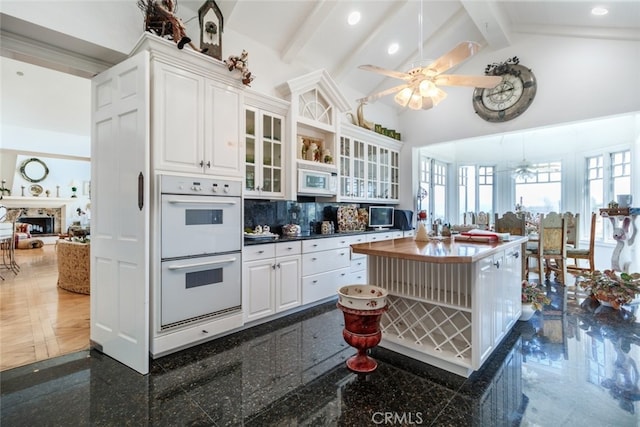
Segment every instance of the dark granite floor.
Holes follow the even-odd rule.
[[[639,426],[639,397],[637,364],[640,360],[640,328],[631,311],[596,310],[579,299],[564,300],[565,287],[549,286],[552,303],[526,323],[520,321],[481,370],[465,378],[425,365],[378,347],[373,353],[379,362],[378,371],[368,375],[355,375],[345,367],[345,359],[355,352],[342,340],[343,314],[331,303],[153,361],[151,374],[142,376],[98,352],[83,352],[1,372],[1,426],[212,426],[235,425],[260,426],[330,426],[421,425],[444,426]]]

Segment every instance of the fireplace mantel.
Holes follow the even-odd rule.
[[[0,201],[0,205],[9,208],[59,208],[66,207],[68,204],[78,200],[77,198],[65,198],[43,197],[31,197],[9,196],[4,196]]]

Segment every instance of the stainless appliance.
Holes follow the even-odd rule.
[[[241,260],[242,238],[241,213],[241,182],[208,178],[198,178],[162,175],[160,179],[161,205],[160,227],[161,231],[161,329],[168,329],[235,311],[239,311],[241,307]]]

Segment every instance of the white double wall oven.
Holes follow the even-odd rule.
[[[184,177],[162,174],[159,179],[161,197],[160,231],[161,270],[160,277],[160,305],[159,309],[160,329],[166,331],[241,310],[241,273],[242,229],[241,182],[221,179]]]

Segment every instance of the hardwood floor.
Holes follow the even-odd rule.
[[[16,260],[21,269],[17,275],[10,271],[0,267],[0,275],[6,279],[0,281],[0,371],[16,367],[89,348],[90,308],[90,296],[67,291],[57,287],[57,265],[55,245],[46,245],[38,249],[16,250]]]

